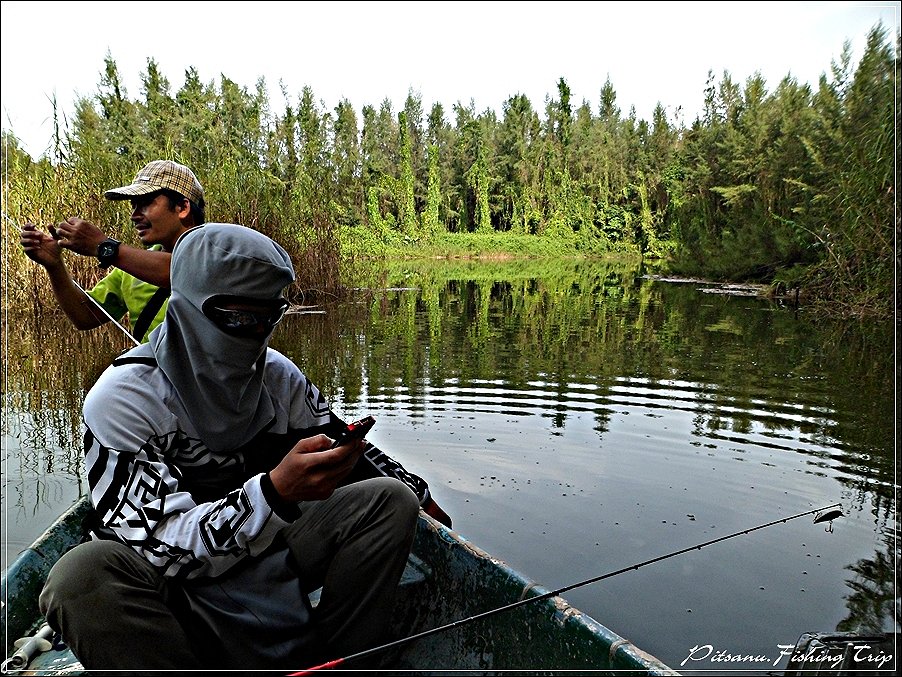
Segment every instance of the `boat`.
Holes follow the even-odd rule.
[[[385,653],[392,669],[417,670],[419,674],[439,674],[448,670],[488,675],[501,670],[525,674],[547,674],[555,670],[590,671],[595,674],[678,675],[674,670],[501,561],[471,543],[467,539],[421,512],[412,551],[399,585],[398,604],[392,622],[397,641]],[[70,650],[56,638],[40,616],[37,599],[52,564],[82,536],[82,522],[90,503],[84,496],[57,519],[31,546],[22,552],[3,574],[0,593],[3,601],[2,633],[7,639],[4,673],[31,675],[81,675],[85,671]],[[312,666],[298,666],[299,672]]]

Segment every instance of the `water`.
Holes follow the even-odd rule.
[[[794,644],[802,633],[842,630],[896,631],[899,600],[894,576],[898,563],[892,326],[822,321],[759,298],[723,294],[707,284],[656,281],[628,264],[432,263],[387,269],[380,284],[318,314],[289,314],[277,330],[273,343],[306,370],[347,420],[372,413],[378,421],[369,438],[426,480],[462,535],[547,588],[556,589],[768,522],[839,502],[847,514],[829,528],[806,516],[639,568],[565,594],[572,604],[683,673],[781,670],[787,664],[780,647]],[[54,359],[49,374],[36,367],[27,397],[7,394],[6,419],[19,425],[18,438],[5,438],[4,510],[7,558],[35,536],[80,490],[77,403],[101,366],[127,344],[111,327],[86,338],[62,324],[54,327],[79,360]],[[11,355],[9,370],[29,361]]]

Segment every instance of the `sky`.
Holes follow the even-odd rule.
[[[53,99],[63,121],[71,117],[76,98],[96,96],[107,54],[116,62],[130,99],[141,97],[141,78],[151,57],[169,81],[173,96],[183,84],[185,69],[194,66],[203,82],[218,84],[223,76],[252,91],[262,77],[268,88],[271,109],[280,115],[287,104],[297,105],[304,86],[309,86],[323,111],[331,111],[344,98],[359,112],[365,104],[377,107],[388,98],[397,114],[410,92],[420,95],[425,113],[438,101],[453,124],[453,104],[474,105],[477,114],[491,107],[501,116],[506,99],[524,93],[544,118],[546,97],[557,97],[557,82],[562,76],[569,86],[574,107],[586,100],[597,114],[601,88],[609,80],[617,95],[617,105],[625,116],[634,108],[638,118],[651,121],[654,107],[661,102],[671,120],[690,124],[700,112],[709,71],[718,83],[726,72],[737,84],[760,72],[771,92],[786,75],[815,86],[849,41],[855,65],[859,60],[869,31],[881,22],[893,41],[900,26],[899,2],[263,2],[36,2],[2,0],[1,42],[2,129],[11,131],[35,159],[51,147]]]

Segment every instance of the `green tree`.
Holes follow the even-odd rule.
[[[498,130],[498,157],[497,161],[499,212],[500,229],[513,231],[522,234],[535,233],[541,218],[539,193],[537,152],[541,145],[541,123],[526,95],[518,94],[508,99],[503,106],[503,119]]]
[[[439,170],[438,146],[429,145],[427,150],[428,154],[427,189],[426,206],[422,216],[423,230],[427,237],[437,234],[441,227],[439,216],[441,200],[440,175]]]
[[[451,208],[452,201],[451,194],[456,190],[453,181],[453,166],[451,161],[456,145],[456,133],[445,117],[444,108],[441,103],[435,102],[431,108],[427,120],[426,138],[427,144],[433,146],[437,149],[438,165],[438,183],[441,187],[438,218],[443,229],[449,228],[451,222],[457,215]]]
[[[361,165],[361,154],[357,118],[354,108],[347,99],[342,99],[335,109],[335,121],[330,163],[334,169],[335,193],[335,200],[344,215],[343,222],[348,223],[360,222],[364,206],[363,192],[360,181]]]
[[[411,155],[412,154],[410,132],[407,122],[407,114],[403,111],[398,114],[398,125],[400,141],[400,176],[397,182],[398,191],[396,195],[396,201],[398,206],[399,224],[402,233],[410,237],[416,238],[418,234],[417,215],[416,215],[414,178]]]
[[[422,99],[420,94],[411,90],[405,101],[404,111],[406,119],[407,129],[411,150],[411,167],[414,179],[414,193],[417,211],[421,211],[426,200],[427,184],[426,186],[427,166],[426,133],[423,126],[424,117]]]

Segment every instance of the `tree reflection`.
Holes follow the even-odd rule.
[[[837,624],[836,630],[842,632],[870,633],[897,632],[898,628],[887,627],[887,623],[902,616],[902,604],[895,590],[896,563],[900,561],[900,556],[898,523],[893,528],[883,527],[882,538],[886,548],[885,552],[876,551],[873,559],[863,559],[845,568],[855,575],[845,583],[852,590],[846,597],[849,613],[847,617]]]
[[[850,565],[848,616],[836,629],[876,631],[899,604],[893,589],[899,527],[895,521],[894,397],[892,325],[873,322],[850,323],[811,319],[762,299],[698,293],[698,285],[655,281],[636,262],[522,261],[505,262],[403,262],[379,271],[380,284],[325,307],[325,314],[289,314],[276,330],[272,344],[298,363],[331,399],[339,398],[350,408],[365,395],[393,401],[401,394],[412,413],[421,412],[438,397],[476,409],[503,390],[513,414],[521,407],[541,408],[556,430],[564,429],[576,412],[589,412],[599,436],[609,430],[611,414],[627,398],[640,393],[649,417],[666,408],[690,412],[692,444],[703,446],[720,441],[804,455],[813,473],[831,471],[857,509],[873,510],[876,522],[891,520],[893,527],[884,529],[885,551]],[[130,343],[113,327],[78,333],[59,315],[24,316],[8,318],[7,333],[16,332],[5,355],[4,428],[22,447],[5,488],[23,496],[22,484],[53,473],[81,474],[81,399],[100,373]]]

